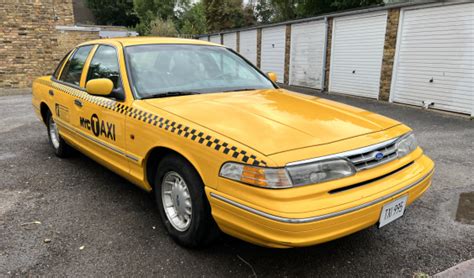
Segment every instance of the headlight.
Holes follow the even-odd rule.
[[[285,168],[266,168],[251,166],[230,162],[226,163],[221,167],[220,176],[252,185],[268,188],[286,188],[311,184],[319,183],[335,179],[346,177],[355,174],[355,169],[348,161],[341,159],[337,159],[294,166],[290,166]]]
[[[410,132],[398,140],[397,145],[397,154],[399,158],[403,157],[403,156],[407,155],[416,149],[418,146],[416,139],[413,133]]]
[[[285,188],[292,187],[291,182],[285,169],[283,168],[265,168],[247,165],[240,164],[231,162],[226,162],[221,168],[220,172],[220,176],[252,185],[268,188]]]
[[[355,174],[355,170],[351,163],[343,159],[336,159],[334,160],[329,160],[294,166],[287,167],[288,172],[291,178],[292,182],[294,186],[299,186],[318,183],[350,176]]]

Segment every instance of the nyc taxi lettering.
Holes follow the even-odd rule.
[[[98,116],[95,114],[93,114],[90,119],[85,119],[87,118],[80,117],[80,126],[88,130],[91,130],[92,132],[96,137],[103,136],[112,140],[115,141],[115,124],[106,122],[104,120],[100,120]]]
[[[69,109],[67,107],[57,103],[55,105],[56,116],[67,122],[69,122]]]

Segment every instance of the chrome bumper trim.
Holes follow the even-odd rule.
[[[401,193],[414,187],[423,181],[428,177],[434,173],[434,167],[430,172],[425,175],[414,182],[396,191],[384,196],[378,198],[367,203],[363,204],[347,209],[340,211],[313,217],[303,218],[290,218],[282,217],[270,214],[250,207],[234,201],[227,198],[219,195],[212,192],[210,193],[211,197],[252,213],[268,219],[280,222],[287,223],[292,223],[297,224],[313,222],[335,217],[350,213],[379,203],[391,198]]]

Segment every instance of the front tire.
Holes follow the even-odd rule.
[[[171,237],[179,244],[185,247],[192,248],[197,248],[206,246],[213,242],[219,235],[219,231],[215,222],[211,214],[211,210],[204,189],[204,185],[199,175],[191,164],[181,157],[177,155],[168,155],[159,163],[154,185],[155,196],[162,222]]]
[[[52,147],[57,157],[64,158],[68,157],[72,153],[72,149],[64,140],[60,135],[56,124],[52,115],[50,111],[48,111],[46,116],[46,120],[49,140],[50,144]]]

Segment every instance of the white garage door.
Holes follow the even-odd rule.
[[[256,65],[257,59],[257,30],[250,30],[248,31],[241,31],[239,41],[240,39],[239,53],[243,56],[248,60],[255,65]]]
[[[401,27],[398,39],[398,45],[391,91],[392,101],[417,105],[426,105],[433,103],[434,108],[470,114],[474,112],[474,4],[468,4],[454,5],[402,11]]]
[[[322,88],[322,75],[325,38],[326,30],[324,21],[314,21],[305,23],[293,24],[291,27],[291,43],[290,76],[289,83],[293,85],[309,87],[320,89]]]
[[[284,76],[285,45],[285,36],[286,26],[275,26],[277,27],[262,28],[261,53],[261,70],[266,73],[271,71],[276,73],[278,77],[278,82],[282,83]]]
[[[385,12],[377,12],[360,15],[342,17],[334,19],[331,56],[330,76],[329,91],[373,98],[378,98],[379,92],[381,69],[385,37],[387,13]]]
[[[214,36],[210,36],[210,42],[217,43],[217,44],[221,44],[221,36],[219,35],[212,35]]]
[[[236,44],[237,46],[237,38],[236,33],[226,33],[228,34],[224,34],[224,45],[236,51],[237,49]]]

